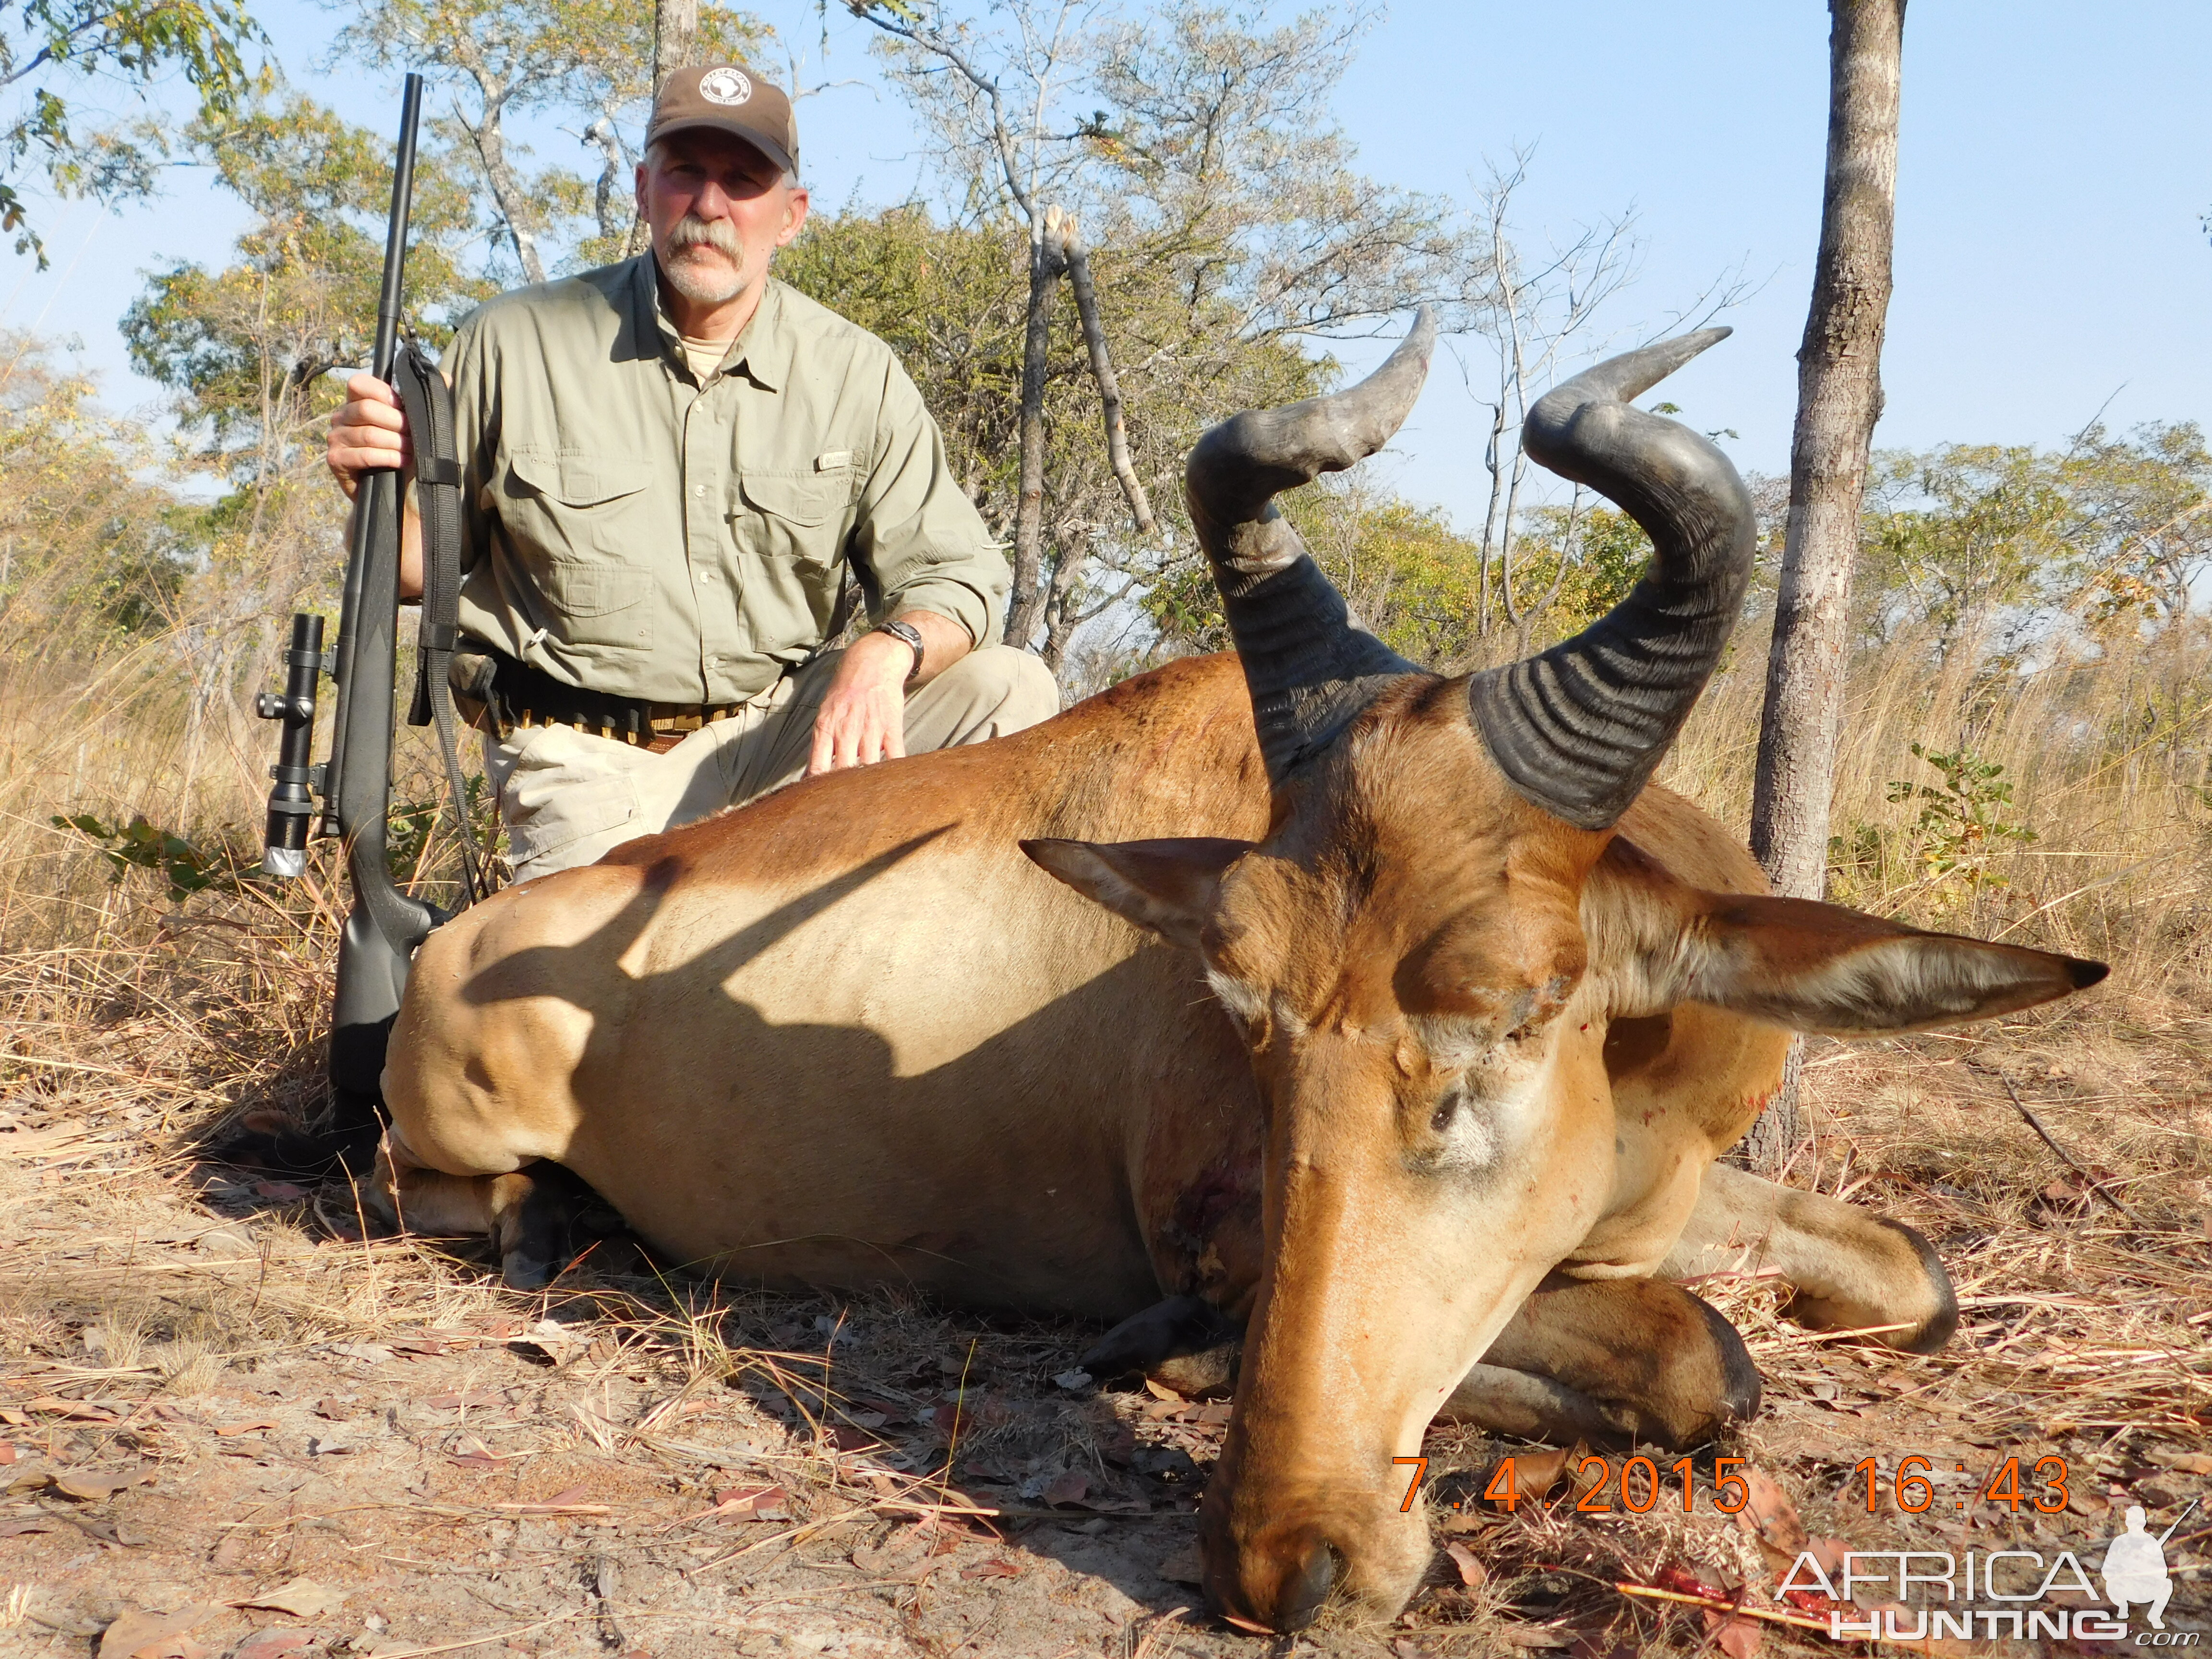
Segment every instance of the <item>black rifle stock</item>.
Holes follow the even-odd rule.
[[[442,917],[433,908],[398,890],[389,868],[386,843],[394,719],[402,498],[398,471],[364,471],[357,486],[336,646],[323,665],[337,685],[330,762],[322,770],[323,832],[343,836],[355,902],[341,938],[328,1071],[336,1134],[359,1134],[374,1127],[385,1048],[415,949]],[[297,874],[302,864],[307,814],[298,793],[308,735],[301,734],[300,682],[310,630],[295,617],[291,673],[283,698],[264,697],[260,713],[286,721],[285,745],[270,802],[270,844],[264,865],[270,874]],[[371,368],[377,378],[391,380],[397,351],[422,78],[406,76]],[[313,678],[308,675],[305,723],[311,735]]]

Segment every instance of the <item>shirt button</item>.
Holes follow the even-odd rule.
[[[694,495],[697,497],[703,497],[707,492],[706,487],[702,484],[694,486]]]

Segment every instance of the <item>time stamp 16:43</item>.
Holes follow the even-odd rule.
[[[1589,1514],[1648,1513],[1677,1499],[1685,1515],[1694,1508],[1692,1460],[1686,1455],[1664,1467],[1648,1456],[1631,1456],[1616,1466],[1611,1458],[1587,1455],[1577,1463],[1572,1487],[1550,1507],[1572,1503],[1573,1510]],[[2015,1515],[2026,1505],[2044,1514],[2057,1514],[2069,1506],[2068,1464],[2055,1454],[2025,1462],[2018,1455],[2002,1458],[1979,1484],[1972,1501],[2008,1505]],[[1936,1505],[1936,1463],[1925,1456],[1903,1458],[1887,1484],[1889,1499],[1898,1510],[1917,1515]],[[1739,1470],[1747,1463],[1742,1457],[1720,1456],[1713,1460],[1713,1507],[1728,1515],[1741,1512],[1751,1500],[1751,1486]],[[1522,1501],[1541,1504],[1544,1492],[1521,1490],[1516,1458],[1508,1455],[1492,1472],[1480,1497],[1510,1512]],[[1868,1514],[1882,1512],[1885,1485],[1877,1459],[1868,1457],[1853,1467],[1852,1476],[1863,1482]],[[1412,1470],[1401,1512],[1413,1509],[1430,1461],[1425,1457],[1395,1457],[1392,1463]],[[1547,1458],[1546,1491],[1565,1469]],[[1963,1512],[1970,1499],[1954,1499],[1954,1508]],[[1955,1462],[1954,1473],[1966,1474],[1966,1463]]]

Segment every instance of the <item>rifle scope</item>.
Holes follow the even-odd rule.
[[[318,614],[297,611],[292,617],[285,685],[282,694],[264,692],[256,696],[255,713],[261,719],[282,721],[278,761],[270,769],[274,784],[268,798],[263,872],[276,878],[296,878],[304,873],[307,844],[316,809],[312,794],[319,781],[311,758],[319,677],[321,671],[324,619]]]

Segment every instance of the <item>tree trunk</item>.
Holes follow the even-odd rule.
[[[1019,422],[1019,488],[1005,642],[1023,650],[1031,646],[1049,597],[1042,576],[1042,511],[1045,434],[1043,404],[1048,368],[1050,307],[1053,291],[1065,266],[1058,234],[1058,214],[1056,210],[1032,222],[1030,264]]]
[[[1831,0],[1831,106],[1821,232],[1810,312],[1800,353],[1799,402],[1792,451],[1790,496],[1754,784],[1750,846],[1782,896],[1819,899],[1825,886],[1837,730],[1844,684],[1850,595],[1872,432],[1882,408],[1879,365],[1891,288],[1904,0]],[[1768,1109],[1783,1118],[1759,1138],[1767,1158],[1785,1157],[1802,1138],[1795,1088],[1789,1087]]]
[[[654,0],[654,21],[651,82],[655,95],[667,76],[675,70],[692,64],[697,55],[698,0]],[[643,253],[650,245],[650,228],[642,211],[635,212],[629,236],[627,252],[632,257]]]
[[[655,0],[653,80],[655,93],[670,72],[695,62],[698,27],[698,0]]]
[[[603,113],[583,131],[581,143],[600,149],[603,166],[594,191],[595,216],[602,238],[611,242],[622,231],[620,192],[625,182],[626,166],[621,143],[611,119]]]
[[[1085,246],[1075,221],[1071,217],[1062,224],[1061,250],[1094,377],[1098,388],[1109,465],[1121,487],[1138,532],[1148,538],[1157,537],[1158,528],[1147,497],[1130,458],[1124,420],[1122,397],[1109,353]]]
[[[502,127],[503,104],[511,89],[493,76],[471,42],[457,50],[457,57],[477,83],[484,111],[479,125],[471,127],[463,117],[461,123],[478,155],[482,169],[527,283],[539,285],[547,277],[530,223],[535,207],[505,155]]]

